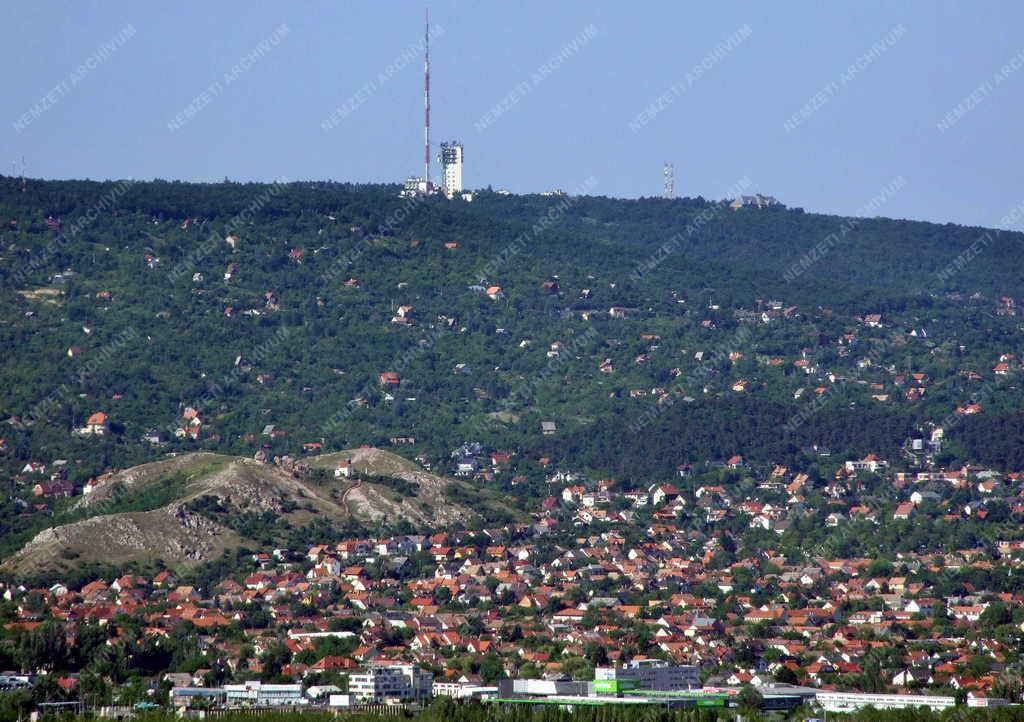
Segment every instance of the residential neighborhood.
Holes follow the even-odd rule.
[[[3,590],[6,636],[57,634],[71,650],[77,637],[100,629],[107,648],[120,655],[125,645],[188,639],[203,663],[144,674],[134,696],[188,708],[198,704],[358,704],[423,701],[433,695],[494,697],[502,680],[546,680],[566,684],[595,679],[595,669],[636,664],[641,660],[694,670],[686,689],[754,687],[782,697],[777,685],[789,685],[806,696],[838,694],[830,704],[857,706],[849,694],[924,695],[980,706],[1021,702],[1015,638],[1024,633],[1024,590],[1014,579],[1024,574],[1024,545],[1017,520],[1024,511],[1024,474],[1003,474],[978,466],[953,469],[909,465],[910,455],[891,463],[874,455],[835,462],[831,478],[747,465],[740,455],[702,468],[685,467],[675,480],[634,489],[576,472],[554,472],[546,479],[550,494],[529,522],[431,533],[311,540],[308,546],[237,556],[238,567],[202,582],[183,583],[187,570],[95,578],[80,586],[8,584]],[[901,551],[886,559],[842,555],[847,540],[926,518],[957,540],[963,527],[985,519],[984,536],[969,545]],[[505,473],[512,456],[469,443],[452,453],[454,474]],[[64,673],[52,659],[23,657],[22,668],[10,673],[30,680],[53,674],[69,698],[88,672]],[[824,539],[817,551],[797,558],[784,551],[799,527]],[[44,498],[58,493],[59,476],[37,487]],[[347,456],[338,463],[336,475],[358,474]],[[104,676],[110,699],[118,697],[116,674]],[[709,475],[732,475],[727,483],[711,483]]]

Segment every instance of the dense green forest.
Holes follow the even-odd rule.
[[[731,210],[719,201],[477,194],[472,202],[399,198],[398,187],[299,182],[281,185],[41,181],[0,178],[0,297],[0,365],[4,471],[16,475],[28,461],[74,460],[70,478],[77,487],[106,468],[130,466],[175,451],[206,449],[238,454],[302,454],[304,444],[319,443],[324,450],[416,440],[395,450],[445,463],[459,444],[470,441],[514,453],[513,471],[530,477],[542,472],[532,460],[548,455],[554,467],[582,466],[639,483],[671,475],[679,463],[722,460],[739,453],[751,461],[805,467],[816,460],[807,447],[828,446],[834,455],[893,454],[908,439],[947,419],[947,461],[977,461],[1011,469],[1023,467],[1018,369],[1022,325],[1012,303],[1024,283],[1022,234],[993,232],[983,251],[964,265],[956,259],[985,232],[981,229],[882,219],[845,219],[780,208]],[[95,411],[107,414],[112,432],[99,438],[74,434]],[[826,251],[795,276],[789,272],[813,247],[843,229]],[[199,433],[175,437],[189,406],[199,414]],[[974,400],[985,413],[948,420],[956,408]],[[1013,374],[996,377],[992,369],[1008,354]],[[397,385],[382,385],[379,374],[395,371]],[[554,434],[541,434],[541,421],[555,422]]]

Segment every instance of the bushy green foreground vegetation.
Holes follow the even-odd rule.
[[[389,720],[412,719],[422,722],[711,722],[735,719],[738,710],[682,709],[673,710],[639,707],[580,707],[571,711],[549,706],[538,708],[514,707],[509,708],[480,703],[459,703],[440,698],[420,713],[390,714],[346,713],[335,714],[327,711],[271,712],[258,715],[225,713],[215,717],[223,722],[248,722],[254,719],[270,722],[385,722]],[[849,715],[829,714],[829,718],[854,722],[1019,722],[1024,719],[1024,708],[1014,707],[991,710],[956,708],[938,712],[923,710],[893,710],[883,711],[868,709]],[[801,720],[819,713],[801,708],[784,715],[776,713],[768,717],[747,709],[741,711],[745,720],[780,719]],[[161,713],[144,713],[134,718],[142,722],[169,722],[180,717]],[[10,699],[0,698],[0,718],[5,722],[18,718],[10,715]],[[67,720],[78,719],[68,715]]]

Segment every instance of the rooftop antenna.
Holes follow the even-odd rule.
[[[430,187],[430,85],[429,62],[429,8],[426,11],[425,34],[424,93],[424,132],[425,146],[424,157],[425,169],[424,173],[425,191],[429,193]]]
[[[670,200],[675,198],[674,175],[674,167],[672,163],[665,163],[663,169],[663,192],[662,197]]]

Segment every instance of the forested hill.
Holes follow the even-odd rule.
[[[399,198],[397,186],[302,183],[274,184],[46,181],[1,178],[0,413],[4,471],[15,475],[30,461],[78,460],[72,481],[180,451],[292,455],[374,444],[446,465],[463,442],[512,454],[510,473],[534,479],[547,472],[536,460],[547,455],[551,468],[586,467],[639,483],[673,473],[677,465],[743,455],[758,463],[810,464],[806,447],[827,445],[838,454],[893,453],[908,439],[953,416],[949,456],[1024,469],[1015,409],[1019,407],[1020,323],[1015,303],[1024,282],[1022,234],[888,219],[849,219],[780,208],[733,210],[719,201],[476,193],[473,202]],[[96,412],[105,415],[111,432],[99,436],[76,433]],[[964,421],[955,411],[973,400],[984,410]]]
[[[92,240],[115,220],[152,218],[164,223],[187,218],[206,220],[213,231],[247,208],[257,207],[252,224],[280,233],[313,229],[344,245],[348,224],[360,224],[367,232],[404,237],[442,233],[462,240],[473,253],[497,252],[553,210],[558,221],[542,229],[545,239],[542,255],[588,248],[621,271],[633,271],[679,233],[675,263],[666,261],[662,272],[670,278],[695,261],[716,263],[731,271],[750,271],[758,284],[757,291],[819,296],[821,280],[848,290],[869,288],[883,296],[933,295],[952,290],[1014,296],[1023,282],[1022,233],[882,218],[845,218],[777,208],[726,213],[724,204],[699,198],[622,200],[595,196],[571,197],[477,193],[472,204],[433,200],[412,206],[397,197],[398,186],[325,183],[264,184],[152,182],[32,181],[21,194],[19,179],[0,177],[0,196],[9,215],[23,218],[22,232],[43,231],[43,219],[50,215],[71,221],[112,198],[113,216],[76,236]],[[185,251],[198,240],[195,226],[190,233],[161,232],[177,251]],[[747,302],[746,288],[733,289],[713,268],[706,276],[710,286],[715,282]],[[332,214],[337,220],[323,229],[316,221]],[[26,261],[33,247],[30,242],[20,249]],[[152,229],[133,228],[146,238]],[[956,264],[960,256],[963,268],[949,275]],[[278,227],[287,218],[291,226]]]

